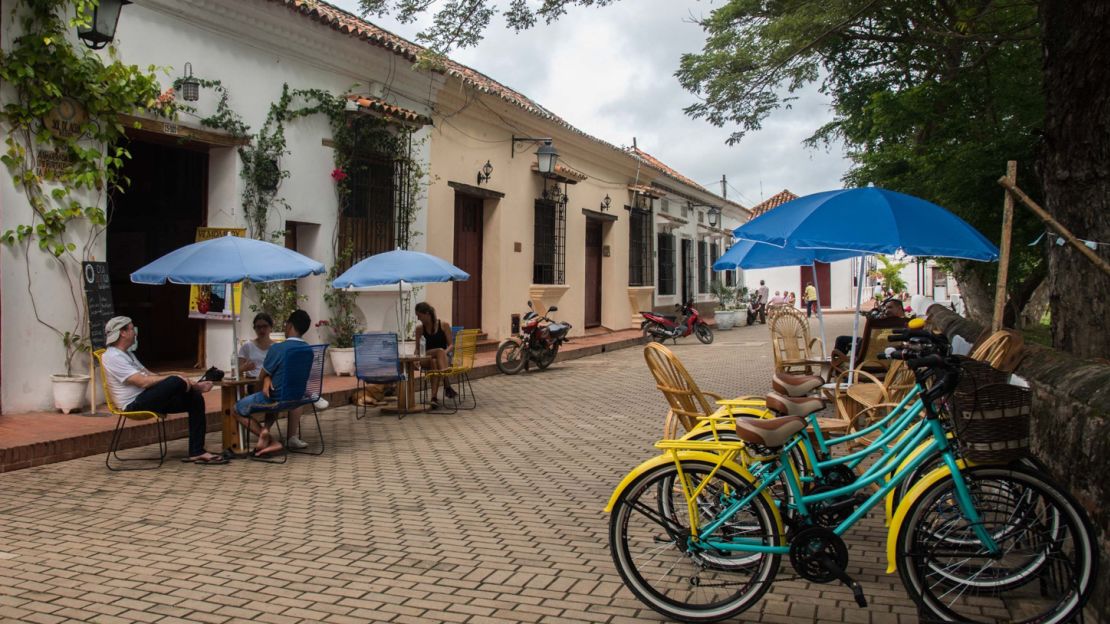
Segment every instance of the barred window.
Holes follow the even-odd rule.
[[[658,287],[660,295],[675,295],[675,236],[667,233],[659,233],[657,237],[658,247]]]
[[[651,213],[637,209],[632,209],[630,214],[629,273],[629,286],[649,286],[653,285],[652,238],[652,230]]]
[[[718,279],[713,271],[712,267],[716,262],[720,255],[719,250],[719,246],[716,242],[712,242],[710,246],[710,250],[711,254],[709,264],[709,269],[711,272],[711,276],[710,280],[711,282]]]
[[[707,257],[708,253],[707,249],[708,245],[706,241],[703,240],[698,242],[698,293],[708,293],[708,282]]]
[[[534,205],[534,247],[533,284],[565,284],[565,233],[566,229],[565,208],[563,204],[537,198]]]
[[[352,253],[340,270],[344,270],[352,264],[372,255],[395,249],[398,240],[397,221],[397,207],[398,197],[395,171],[398,167],[389,159],[366,156],[359,156],[351,160],[348,170],[350,192],[344,199],[339,218],[338,249],[351,249]]]

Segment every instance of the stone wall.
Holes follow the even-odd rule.
[[[1054,479],[1065,487],[1086,508],[1099,535],[1102,554],[1102,572],[1088,612],[1093,610],[1097,621],[1110,621],[1110,542],[1106,539],[1110,528],[1110,510],[1106,507],[1110,498],[1110,363],[1080,359],[1067,353],[1037,345],[1026,345],[1026,353],[1015,372],[1028,381],[1033,392],[1032,444],[1034,454],[1049,467]],[[951,337],[958,335],[973,343],[983,332],[983,328],[940,305],[934,305],[927,311],[930,325]]]

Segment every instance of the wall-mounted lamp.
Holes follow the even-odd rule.
[[[90,49],[101,49],[112,42],[114,38],[121,10],[124,5],[131,4],[131,0],[100,0],[98,4],[93,7],[90,23],[86,26],[78,26],[78,36]]]
[[[537,159],[537,167],[540,173],[546,176],[554,173],[559,154],[552,144],[552,139],[548,138],[516,137],[512,135],[511,152],[511,157],[515,157],[515,146],[517,142],[524,141],[534,143],[543,142],[536,153]]]
[[[708,211],[708,220],[710,227],[716,227],[719,225],[722,212],[719,207],[711,206]]]
[[[493,171],[493,167],[488,159],[485,164],[477,174],[477,184],[480,185],[484,182],[488,182]]]
[[[199,97],[200,82],[193,75],[191,63],[186,62],[184,66],[184,75],[180,82],[182,97],[184,101],[197,101]]]
[[[607,194],[600,204],[600,209],[603,211],[607,211],[611,204],[611,197]]]

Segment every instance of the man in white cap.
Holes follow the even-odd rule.
[[[205,408],[203,394],[212,389],[212,381],[203,381],[194,383],[177,374],[163,375],[154,374],[142,365],[134,354],[138,344],[137,329],[129,317],[117,316],[109,320],[105,327],[107,348],[101,359],[103,365],[109,393],[115,406],[126,411],[148,411],[160,413],[188,412],[189,446],[188,456],[184,461],[205,465],[214,465],[228,463],[222,456],[206,452],[204,446],[206,431]]]

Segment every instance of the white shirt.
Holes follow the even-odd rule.
[[[238,353],[238,357],[252,362],[256,365],[254,369],[244,372],[244,375],[251,378],[257,378],[259,375],[268,350],[262,350],[253,340],[249,340],[240,347]]]
[[[137,373],[147,373],[146,369],[142,366],[133,353],[123,351],[115,347],[108,347],[101,358],[109,392],[114,405],[117,409],[124,410],[145,389],[126,382],[128,378]]]

